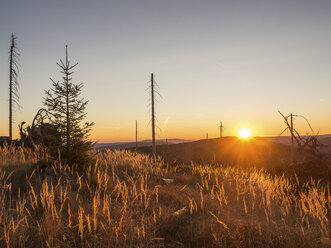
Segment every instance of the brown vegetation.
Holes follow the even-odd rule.
[[[120,151],[105,151],[97,154],[97,165],[92,167],[82,174],[77,173],[74,169],[59,163],[48,166],[47,162],[37,164],[38,153],[25,148],[15,148],[6,146],[0,149],[0,234],[0,247],[326,247],[330,246],[329,229],[331,196],[329,186],[313,180],[302,185],[299,180],[291,180],[283,176],[272,176],[261,169],[251,168],[217,167],[195,164],[184,167],[169,167],[160,158],[153,160],[146,155]]]
[[[269,173],[279,175],[285,174],[292,175],[295,173],[300,175],[300,181],[309,181],[311,177],[317,180],[321,179],[325,181],[331,181],[331,160],[330,153],[325,152],[323,157],[319,157],[311,156],[311,153],[306,151],[295,148],[294,153],[295,163],[292,163],[292,154],[289,146],[273,142],[269,138],[263,137],[254,137],[244,140],[240,138],[228,136],[228,137],[201,140],[179,144],[159,145],[157,148],[157,154],[161,156],[168,163],[173,165],[180,164],[190,164],[192,160],[193,163],[228,166],[254,167],[266,169]],[[151,148],[146,146],[144,147],[133,148],[130,150],[144,153],[151,153]]]

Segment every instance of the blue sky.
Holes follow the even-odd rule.
[[[208,131],[210,137],[218,136],[218,123],[222,119],[228,135],[236,135],[240,127],[250,127],[255,135],[278,135],[282,130],[283,124],[278,111],[305,115],[316,129],[323,133],[331,133],[331,69],[331,1],[325,0],[312,1],[300,0],[276,1],[267,0],[217,1],[172,0],[164,1],[89,1],[85,0],[49,1],[13,1],[1,0],[0,8],[0,136],[8,134],[8,53],[10,36],[12,32],[17,36],[21,54],[21,100],[22,110],[15,112],[15,137],[19,137],[16,127],[21,121],[31,122],[36,112],[42,105],[45,90],[51,87],[50,77],[56,79],[60,77],[56,62],[64,56],[65,44],[69,45],[69,56],[73,62],[80,62],[73,77],[75,81],[84,83],[84,97],[90,101],[88,108],[88,119],[95,122],[92,139],[102,141],[130,140],[134,138],[135,119],[138,119],[140,139],[150,138],[147,86],[151,71],[155,74],[162,96],[157,107],[159,125],[163,131],[159,131],[159,138],[185,138],[196,139],[203,138]],[[307,129],[299,120],[297,124],[303,133]]]

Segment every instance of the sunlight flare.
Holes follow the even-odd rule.
[[[249,138],[250,136],[251,138],[252,133],[250,129],[245,128],[241,128],[239,131],[239,137],[245,139]]]

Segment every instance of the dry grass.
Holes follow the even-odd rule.
[[[28,149],[23,147],[11,145],[7,145],[5,144],[4,146],[0,146],[0,166],[7,166],[21,164],[29,163],[33,163],[37,162],[39,157],[40,152],[37,146],[35,150]]]
[[[161,159],[150,160],[149,156],[121,151],[107,151],[97,154],[98,164],[84,174],[80,174],[61,164],[50,166],[34,165],[38,158],[38,154],[24,148],[0,147],[0,235],[0,247],[324,247],[330,246],[329,227],[331,195],[327,186],[315,181],[302,184],[297,180],[290,180],[284,176],[273,177],[263,170],[235,168],[213,168],[209,166],[194,165],[183,168],[168,168]]]

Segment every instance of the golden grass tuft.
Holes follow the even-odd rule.
[[[312,180],[302,185],[298,180],[293,180],[284,176],[272,176],[263,170],[252,168],[217,168],[206,165],[193,165],[184,173],[179,173],[180,169],[168,167],[160,158],[152,159],[145,155],[122,151],[105,151],[97,154],[97,166],[91,166],[83,175],[62,164],[52,164],[47,168],[42,168],[36,164],[39,152],[26,148],[5,146],[0,149],[0,234],[0,247],[230,247],[329,247],[330,243],[329,227],[331,198],[329,186]]]

